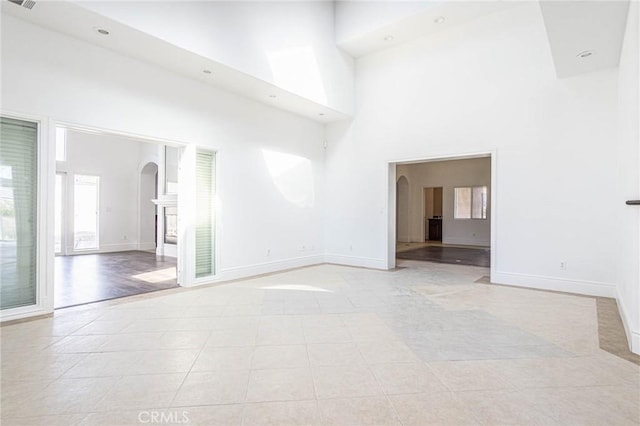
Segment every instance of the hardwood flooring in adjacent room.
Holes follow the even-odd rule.
[[[124,252],[92,254],[69,256],[57,256],[55,260],[55,307],[60,308],[149,292],[170,288],[177,287],[176,270],[176,259],[171,257],[157,256],[153,253],[141,251],[128,251]]]
[[[446,246],[442,246],[428,245],[430,246],[421,247],[400,252],[396,255],[398,259],[426,261],[441,263],[455,264],[486,267],[490,266],[490,248],[474,247]]]

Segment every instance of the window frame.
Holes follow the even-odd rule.
[[[468,185],[464,186],[454,186],[453,203],[453,220],[488,220],[488,216],[489,204],[488,200],[489,196],[489,185]],[[457,205],[457,189],[470,189],[469,217],[455,217],[458,210]],[[484,192],[486,195],[482,207],[483,217],[473,217],[474,207],[474,189],[478,188],[484,188]]]

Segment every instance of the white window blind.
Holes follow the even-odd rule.
[[[37,123],[0,117],[0,254],[2,267],[0,274],[0,309],[7,309],[36,304],[36,296],[37,284],[36,277],[37,259],[36,255],[37,241],[37,141],[38,127]]]
[[[208,276],[215,274],[215,214],[214,207],[215,185],[215,153],[211,152],[198,150],[196,153],[196,216],[195,239],[195,274],[196,278]]]

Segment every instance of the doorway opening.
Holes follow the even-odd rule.
[[[74,210],[73,223],[74,227],[73,236],[73,252],[79,252],[85,250],[98,250],[99,227],[98,226],[100,213],[99,211],[100,193],[99,184],[100,180],[99,176],[84,175],[76,174],[74,178],[73,195],[74,193]]]
[[[177,287],[178,241],[177,232],[178,168],[182,148],[151,141],[94,130],[60,125],[56,129],[55,233],[54,292],[54,308],[60,308]]]
[[[424,187],[423,192],[424,212],[423,217],[426,222],[424,227],[425,231],[424,238],[424,242],[442,242],[442,215],[443,193],[443,187]]]
[[[395,230],[394,244],[389,244],[389,256],[388,263],[392,268],[406,261],[419,261],[476,266],[488,268],[492,266],[493,232],[495,198],[493,194],[495,165],[491,153],[477,155],[446,157],[390,163],[390,174],[394,181],[390,195],[396,215],[391,219],[390,228]]]

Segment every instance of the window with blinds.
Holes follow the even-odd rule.
[[[0,117],[0,256],[2,260],[2,267],[0,271],[0,309],[7,309],[36,304],[37,284],[36,276],[37,260],[37,234],[37,147],[38,123],[2,117]]]
[[[196,215],[195,238],[195,274],[196,278],[208,276],[215,274],[215,212],[214,207],[215,185],[215,153],[207,151],[198,150],[196,153]]]

